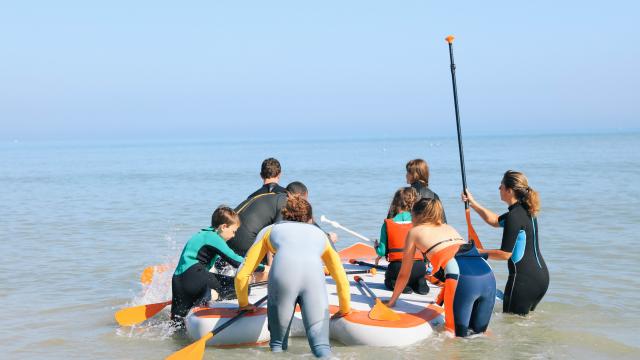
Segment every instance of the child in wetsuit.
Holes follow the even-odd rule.
[[[171,318],[180,322],[193,306],[201,304],[211,299],[211,290],[217,292],[220,298],[228,298],[234,296],[234,278],[209,272],[216,260],[220,257],[235,267],[239,267],[244,259],[229,248],[226,242],[233,237],[240,224],[240,220],[236,212],[227,206],[220,206],[212,214],[211,227],[203,229],[188,240],[182,252],[172,279],[172,297]],[[264,271],[266,266],[260,265],[256,271]]]
[[[385,279],[384,284],[387,289],[393,290],[401,267],[404,247],[407,234],[412,227],[411,209],[413,205],[418,199],[418,194],[414,188],[410,187],[405,187],[396,191],[390,206],[387,218],[383,224],[381,230],[380,240],[375,246],[376,251],[379,256],[385,256],[389,263],[388,269],[385,273]],[[416,250],[412,269],[408,284],[402,293],[409,293],[414,292],[425,295],[430,291],[425,279],[426,271],[426,264],[424,256]]]

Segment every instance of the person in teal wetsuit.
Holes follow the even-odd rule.
[[[220,206],[212,214],[211,227],[203,229],[189,239],[182,252],[172,279],[172,297],[171,318],[179,322],[184,318],[192,307],[205,302],[211,299],[211,290],[216,291],[220,298],[228,298],[234,295],[234,278],[209,272],[216,260],[220,257],[238,269],[244,259],[230,249],[226,242],[233,237],[240,224],[240,220],[236,212],[227,206]],[[268,267],[261,265],[256,269],[260,272],[268,271]]]

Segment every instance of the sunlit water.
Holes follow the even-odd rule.
[[[403,185],[405,161],[419,156],[428,160],[431,168],[431,186],[443,200],[449,222],[464,232],[464,210],[459,198],[461,184],[456,138],[426,138],[409,140],[227,142],[217,140],[173,142],[54,143],[50,144],[10,143],[0,145],[0,299],[3,309],[0,350],[4,358],[55,358],[161,359],[191,342],[185,335],[170,328],[166,311],[139,327],[119,328],[112,316],[121,307],[169,299],[169,273],[155,279],[152,288],[143,289],[138,279],[145,266],[173,261],[190,235],[210,222],[211,211],[221,202],[234,206],[259,186],[259,163],[268,156],[278,157],[283,165],[283,184],[297,179],[307,183],[316,217],[322,214],[368,236],[376,237],[394,190]],[[536,312],[525,318],[502,314],[498,305],[487,336],[461,340],[438,334],[422,343],[403,348],[347,347],[335,343],[335,353],[342,358],[397,358],[424,357],[462,359],[481,358],[636,358],[640,356],[639,325],[640,251],[636,244],[640,221],[638,182],[640,175],[640,134],[510,137],[470,137],[464,140],[468,185],[480,202],[499,213],[506,211],[497,190],[502,173],[508,169],[523,170],[541,195],[540,242],[551,276],[550,289]],[[305,338],[294,338],[288,354],[271,355],[266,347],[237,349],[207,349],[205,358],[269,358],[310,357]],[[499,247],[501,230],[488,227],[474,214],[473,222],[485,246]],[[506,279],[506,262],[492,262],[501,289]],[[340,249],[356,240],[341,233]]]

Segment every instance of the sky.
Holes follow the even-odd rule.
[[[633,1],[489,1],[180,1],[40,1],[20,0],[0,4],[0,141],[122,139],[200,138],[215,136],[223,138],[276,138],[402,136],[456,136],[448,48],[444,38],[453,33],[462,126],[465,135],[637,131],[640,127],[640,26],[635,25],[640,5]]]

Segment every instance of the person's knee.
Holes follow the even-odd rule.
[[[332,355],[330,346],[328,345],[323,344],[319,345],[316,345],[312,347],[312,352],[315,357],[320,358],[328,358]]]

